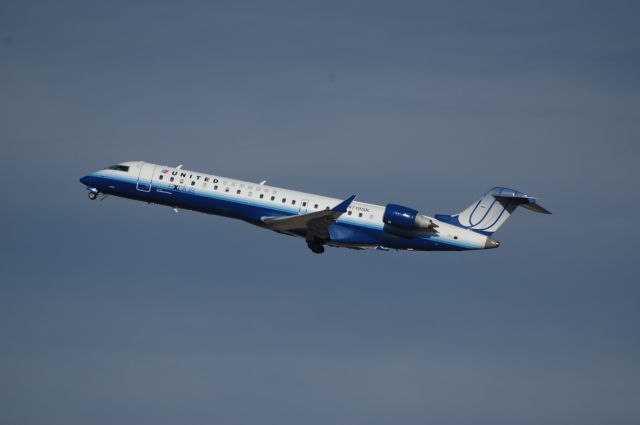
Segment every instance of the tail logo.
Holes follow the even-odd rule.
[[[490,195],[485,195],[474,205],[468,208],[460,214],[458,218],[461,225],[470,229],[485,232],[495,232],[500,225],[509,217],[515,206],[508,203],[505,205]]]

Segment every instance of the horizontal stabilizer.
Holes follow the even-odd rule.
[[[530,210],[539,213],[550,214],[552,213],[536,203],[538,198],[531,197],[521,192],[505,188],[496,188],[492,194],[494,198],[504,203],[516,204],[517,206],[521,206]]]
[[[539,213],[547,214],[551,214],[552,213],[543,207],[535,203],[528,203],[530,204],[526,204],[520,205],[523,207],[532,211]]]

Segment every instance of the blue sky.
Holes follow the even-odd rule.
[[[0,215],[4,224],[0,260],[0,423],[23,424],[384,424],[391,423],[524,424],[555,423],[569,424],[636,423],[640,420],[640,363],[637,229],[640,110],[639,10],[635,2],[350,2],[7,2],[0,4],[0,124],[2,179]],[[458,253],[380,253],[331,249],[320,257],[309,252],[303,242],[230,220],[111,198],[103,202],[89,202],[77,178],[112,163],[138,159],[172,165],[338,197],[357,193],[360,201],[401,203],[427,214],[458,212],[495,184],[539,196],[552,217],[518,211],[495,236],[503,244],[497,251]]]

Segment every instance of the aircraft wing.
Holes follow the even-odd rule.
[[[264,217],[262,220],[266,227],[276,231],[306,237],[307,240],[314,240],[317,238],[325,240],[329,239],[329,226],[335,222],[346,210],[356,196],[353,195],[331,209],[325,210],[299,215],[280,217]]]

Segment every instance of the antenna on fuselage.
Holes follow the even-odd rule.
[[[260,182],[260,185],[264,185],[267,181],[268,180],[264,180]]]
[[[179,164],[176,168],[177,169],[181,169],[183,166],[183,164]]]

